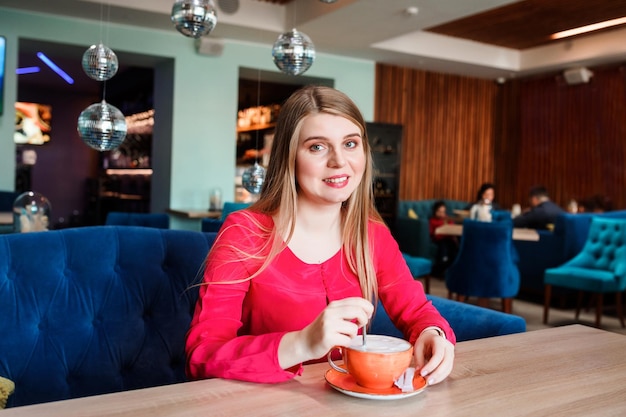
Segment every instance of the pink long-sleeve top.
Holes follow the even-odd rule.
[[[256,382],[272,383],[288,380],[302,373],[302,365],[285,370],[280,367],[278,359],[279,342],[285,333],[300,330],[312,322],[331,301],[361,295],[357,276],[350,271],[345,254],[341,250],[329,259],[319,264],[309,264],[302,261],[288,248],[284,249],[265,270],[250,280],[245,279],[258,270],[264,259],[261,249],[265,238],[257,225],[239,211],[228,216],[208,257],[202,285],[186,342],[188,376],[193,379],[216,377]],[[429,326],[437,326],[444,331],[448,340],[455,342],[454,333],[447,322],[426,298],[420,282],[414,280],[389,230],[382,224],[369,222],[369,234],[379,289],[379,297],[389,316],[410,342],[414,343],[422,330]],[[265,227],[271,228],[274,222],[270,216],[247,211]],[[242,253],[258,253],[258,258],[242,260]]]

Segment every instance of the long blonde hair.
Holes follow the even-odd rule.
[[[366,158],[365,170],[359,185],[351,196],[341,205],[342,229],[342,246],[352,272],[358,276],[363,297],[374,302],[377,297],[377,284],[375,270],[371,254],[372,248],[368,236],[368,221],[383,222],[375,207],[372,187],[373,163],[364,120],[357,106],[347,95],[335,89],[321,86],[306,86],[296,91],[286,100],[279,113],[266,176],[259,199],[248,210],[265,214],[274,217],[274,228],[270,229],[259,226],[262,234],[267,237],[268,246],[249,256],[257,258],[260,253],[266,254],[262,265],[253,276],[257,275],[270,264],[289,242],[294,232],[298,192],[296,173],[296,153],[298,146],[299,134],[305,117],[312,114],[325,113],[343,117],[358,125],[361,131],[363,147]]]

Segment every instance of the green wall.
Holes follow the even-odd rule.
[[[271,58],[271,46],[225,40],[225,46],[221,57],[199,56],[195,51],[193,41],[174,30],[165,31],[110,24],[106,44],[115,51],[150,55],[163,58],[163,68],[157,67],[155,91],[159,89],[159,80],[173,73],[173,85],[164,87],[164,92],[155,92],[156,122],[155,129],[161,129],[156,142],[163,144],[153,148],[154,178],[159,183],[153,184],[153,211],[161,211],[167,207],[180,208],[204,209],[208,207],[209,190],[220,186],[226,201],[234,199],[235,151],[235,139],[239,66],[277,72]],[[14,116],[12,104],[17,98],[17,81],[15,73],[18,57],[18,39],[25,38],[87,47],[99,41],[100,22],[42,14],[26,13],[0,7],[0,35],[7,37],[5,112],[0,118],[0,189],[13,189],[15,163],[13,137]],[[358,105],[368,121],[373,121],[374,102],[375,62],[353,59],[318,53],[314,65],[304,74],[308,76],[334,79],[335,87],[347,93]],[[185,221],[173,218],[172,227],[190,229],[198,228],[198,221]],[[171,119],[162,115],[164,122],[159,126],[159,110],[173,113]],[[170,97],[170,103],[164,103]]]

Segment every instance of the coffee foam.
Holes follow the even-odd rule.
[[[394,353],[406,351],[411,347],[410,343],[402,339],[394,337],[381,335],[367,335],[366,340],[366,346],[363,346],[362,336],[360,335],[353,339],[349,347],[354,350],[365,351],[379,353]]]

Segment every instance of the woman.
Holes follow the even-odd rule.
[[[486,204],[490,205],[493,210],[500,210],[500,207],[496,201],[495,203],[495,188],[494,184],[490,183],[483,183],[478,190],[476,196],[475,200],[466,207],[467,210],[471,210],[474,205],[481,204]]]
[[[374,208],[372,192],[372,162],[363,118],[355,104],[343,93],[328,87],[309,86],[297,91],[285,102],[278,119],[265,183],[258,201],[247,209],[228,216],[208,257],[199,299],[187,338],[188,375],[192,378],[220,377],[258,382],[278,382],[288,380],[301,373],[303,363],[321,359],[335,346],[347,346],[372,317],[378,296],[393,321],[415,346],[416,366],[431,384],[441,382],[450,372],[453,365],[455,336],[451,328],[426,298],[420,283],[413,279],[395,241]]]

